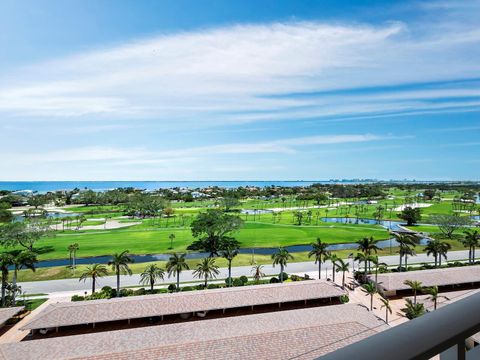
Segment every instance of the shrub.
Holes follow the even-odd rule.
[[[292,281],[301,281],[302,279],[300,276],[296,275],[291,275],[290,278]]]
[[[85,297],[85,300],[91,300],[104,299],[108,299],[109,297],[106,293],[102,292],[97,292],[95,293]]]
[[[125,289],[125,288],[120,290],[120,295],[121,297],[125,297],[134,295],[134,293],[132,289]]]
[[[378,272],[381,273],[388,273],[389,271],[388,267],[386,266],[381,266],[378,268]]]
[[[233,283],[233,279],[231,277],[227,277],[225,280],[226,285],[228,286],[230,284],[230,280],[232,280],[232,285]]]
[[[167,291],[174,292],[176,291],[176,285],[174,284],[170,284],[167,289],[169,290]]]
[[[281,277],[284,281],[286,280],[290,277],[289,276],[286,272],[282,272],[284,273],[279,273],[279,274],[278,278],[280,279]]]
[[[341,295],[339,299],[342,304],[348,303],[349,301],[349,296],[347,295]]]
[[[105,286],[101,288],[101,293],[106,294],[104,295],[108,298],[111,298],[116,296],[116,290],[111,288],[110,286]]]
[[[365,273],[362,271],[355,271],[354,276],[355,280],[359,281],[364,279],[364,277]]]
[[[237,287],[239,286],[243,286],[244,284],[244,282],[239,278],[234,278],[233,282],[233,286]]]
[[[113,288],[112,290],[112,287],[108,286],[104,286],[101,288],[101,292],[108,293],[108,292],[112,292]]]
[[[241,280],[244,285],[248,283],[248,277],[243,275],[238,278]]]
[[[84,301],[85,299],[85,297],[77,295],[73,295],[71,298],[72,303],[73,302],[80,301]]]
[[[144,288],[140,288],[134,291],[135,296],[136,295],[145,295],[146,293],[146,289]]]
[[[209,284],[207,288],[210,289],[215,289],[220,287],[219,285],[215,284]]]
[[[270,279],[270,283],[279,283],[279,279],[275,277],[273,277]]]
[[[182,287],[181,289],[182,293],[184,291],[193,291],[194,289],[193,287],[189,286],[184,286],[186,287]]]

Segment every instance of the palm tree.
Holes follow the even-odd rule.
[[[435,267],[437,267],[438,263],[438,258],[440,247],[440,240],[434,239],[436,240],[432,240],[428,241],[427,245],[424,249],[425,253],[426,251],[427,256],[433,255],[435,263]]]
[[[405,244],[401,244],[400,249],[400,253],[405,259],[405,268],[407,272],[408,270],[408,256],[415,256],[416,254],[416,253],[411,245]]]
[[[416,304],[417,302],[417,292],[422,291],[423,287],[422,286],[422,282],[414,280],[406,280],[405,279],[404,284],[410,287],[414,294],[414,299],[413,303]]]
[[[293,256],[290,254],[288,250],[282,247],[280,248],[279,248],[277,252],[273,254],[272,255],[271,257],[273,261],[273,267],[275,267],[275,265],[280,265],[280,282],[283,282],[283,278],[284,268],[285,267],[287,266],[288,260],[292,260]]]
[[[360,253],[357,253],[354,259],[356,261],[359,263],[359,267],[360,269],[360,265],[363,261],[364,265],[364,269],[365,277],[366,277],[368,270],[367,268],[368,256],[364,254],[359,252]]]
[[[422,292],[430,295],[428,299],[434,302],[434,310],[438,309],[437,308],[437,303],[438,299],[442,298],[446,300],[449,300],[449,298],[445,296],[439,294],[438,286],[431,286],[433,287],[428,287],[423,289]]]
[[[410,299],[406,299],[406,307],[401,309],[401,313],[402,311],[404,316],[411,320],[420,316],[424,314],[425,313],[425,309],[423,304],[421,303],[416,304],[411,301]]]
[[[83,215],[79,215],[77,218],[77,226],[76,230],[78,231],[82,227],[83,223],[87,221],[87,218]]]
[[[169,235],[170,245],[169,249],[173,249],[173,241],[175,238],[176,237],[174,233],[172,233]]]
[[[393,232],[392,234],[395,238],[399,245],[400,249],[399,254],[400,258],[399,263],[399,271],[403,270],[402,269],[402,260],[403,256],[407,253],[414,253],[412,248],[415,246],[417,241],[415,236],[411,234],[409,234]]]
[[[469,262],[470,264],[474,262],[475,260],[475,248],[479,245],[480,235],[478,231],[478,230],[466,230],[465,232],[464,230],[465,238],[462,242],[465,247],[469,247]]]
[[[238,249],[234,248],[227,248],[221,252],[221,256],[227,260],[228,264],[228,286],[231,287],[232,285],[232,281],[231,272],[233,258],[237,256],[239,252]]]
[[[311,242],[312,249],[309,253],[308,256],[309,258],[313,256],[315,257],[315,264],[319,263],[318,264],[319,267],[318,270],[319,279],[321,279],[321,271],[322,263],[326,260],[330,253],[327,249],[328,248],[328,244],[321,241],[320,237],[317,237],[316,242],[312,243]]]
[[[338,259],[337,268],[336,267],[336,272],[342,272],[342,288],[345,289],[345,272],[349,272],[349,267],[348,263],[344,262],[342,259]]]
[[[116,273],[117,283],[116,291],[117,291],[116,297],[120,296],[120,274],[127,275],[132,275],[132,272],[128,265],[129,263],[133,263],[133,259],[128,255],[128,250],[118,253],[113,254],[112,259],[108,262],[108,266],[111,266],[112,270]]]
[[[201,262],[197,264],[197,268],[196,269],[193,273],[194,277],[203,278],[205,279],[204,287],[207,288],[208,278],[212,279],[216,277],[219,273],[218,267],[215,263],[215,258],[209,257],[208,258],[204,258]]]
[[[328,256],[328,260],[330,260],[332,264],[332,276],[333,282],[335,282],[336,264],[340,259],[336,254],[331,254]]]
[[[180,285],[180,273],[184,270],[189,270],[189,267],[185,260],[186,256],[186,254],[179,254],[175,253],[170,257],[168,263],[167,261],[166,269],[168,273],[168,277],[172,276],[173,275],[177,277],[177,290],[178,292],[180,288],[179,283]]]
[[[265,276],[262,269],[263,269],[263,265],[255,265],[252,267],[252,271],[254,274],[254,279],[257,284],[258,284],[261,278]]]
[[[79,244],[77,243],[73,243],[68,246],[68,248],[70,256],[70,264],[71,268],[75,269],[76,265],[76,252],[79,248]]]
[[[389,299],[386,299],[382,297],[381,296],[380,300],[382,303],[382,304],[381,308],[385,308],[386,312],[385,321],[387,325],[388,323],[388,315],[389,313],[392,314],[392,309],[390,304]]]
[[[17,280],[18,271],[22,269],[22,268],[26,268],[31,270],[35,273],[35,263],[38,261],[35,253],[27,250],[19,251],[19,250],[11,252],[12,256],[12,264],[14,267],[14,271],[12,281],[14,291],[11,293],[13,294],[12,301],[14,307],[16,302],[15,296],[16,298]]]
[[[13,263],[13,255],[7,252],[3,252],[1,253],[0,254],[0,260],[1,282],[1,305],[3,308],[6,304],[6,290],[8,283],[8,279],[9,267],[14,264]]]
[[[149,284],[151,292],[153,293],[154,287],[156,281],[162,279],[163,281],[164,277],[165,271],[157,265],[156,264],[152,264],[147,266],[143,272],[141,273],[141,277],[140,282],[143,284]]]
[[[92,265],[87,267],[84,273],[80,276],[79,281],[86,281],[87,277],[92,279],[92,294],[96,293],[95,292],[95,287],[97,278],[105,276],[109,273],[105,265],[99,264],[94,264]]]
[[[379,257],[375,255],[370,255],[368,258],[369,262],[373,263],[375,266],[375,283],[378,287],[378,270],[380,266],[387,266],[387,264],[379,261]]]
[[[366,256],[372,255],[373,253],[377,253],[378,249],[379,251],[381,249],[375,244],[379,241],[374,240],[373,237],[367,238],[369,237],[365,237],[362,239],[357,241],[358,246],[357,250],[361,252]],[[367,265],[368,259],[369,258],[365,259],[365,269],[367,269]]]
[[[361,290],[365,293],[366,296],[370,296],[370,311],[374,310],[373,309],[373,295],[377,293],[377,289],[375,285],[371,282],[368,282],[363,285]]]
[[[441,242],[439,248],[439,266],[441,266],[442,256],[446,261],[447,259],[447,254],[450,249],[451,249],[451,245],[449,243],[445,242]]]

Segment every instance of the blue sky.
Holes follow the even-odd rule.
[[[3,155],[0,180],[247,180],[359,178],[436,180],[480,179],[480,31],[478,24],[480,1],[270,1],[215,1],[197,0],[147,1],[3,0],[0,6],[0,150]]]

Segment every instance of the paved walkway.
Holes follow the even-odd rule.
[[[91,290],[91,283],[88,279],[86,282],[80,282],[75,279],[67,279],[43,281],[27,282],[20,283],[22,290],[30,294],[37,293],[73,292],[74,291],[80,293]],[[318,274],[318,266],[312,262],[307,262],[289,263],[285,271],[289,273],[314,273]],[[133,276],[121,276],[121,286],[132,286],[139,285],[140,281],[140,274],[134,274]],[[242,275],[252,276],[252,266],[232,267],[232,277],[238,277]],[[423,253],[413,257],[409,257],[409,264],[429,262],[433,262],[433,257]],[[116,276],[108,276],[98,280],[97,290],[106,285],[116,287]],[[448,253],[448,260],[463,260],[468,258],[468,250],[463,251],[453,251]],[[390,265],[397,265],[399,261],[398,255],[380,257],[380,261]],[[199,281],[193,275],[193,271],[185,271],[181,273],[180,282],[193,281]],[[278,274],[280,269],[271,265],[264,265],[263,272],[268,275]],[[225,268],[221,268],[218,278],[226,278],[229,271]],[[325,272],[332,268],[331,263],[328,262],[322,265],[322,271]],[[166,278],[163,283],[170,283],[175,282],[175,278]],[[352,264],[352,260],[345,260]],[[355,264],[356,268],[359,265]],[[322,277],[325,277],[323,272]]]

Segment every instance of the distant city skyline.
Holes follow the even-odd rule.
[[[271,180],[354,179],[479,180],[480,120],[480,32],[478,28],[479,1],[340,1],[248,0],[240,2],[204,0],[124,1],[58,0],[19,1],[7,0],[0,5],[0,150],[2,154],[0,181],[97,180],[181,180]]]

